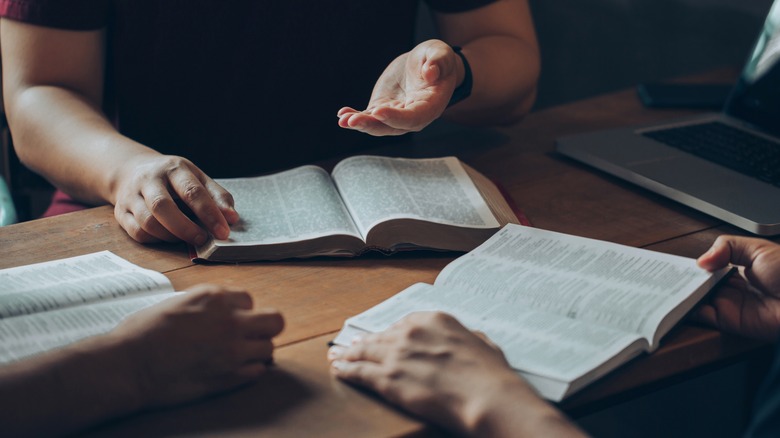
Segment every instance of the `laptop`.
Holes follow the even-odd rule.
[[[614,129],[560,138],[556,142],[556,149],[560,153],[655,192],[758,235],[780,235],[780,0],[775,0],[750,57],[721,112],[701,115],[650,126]]]

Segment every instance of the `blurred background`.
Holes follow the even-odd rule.
[[[744,63],[772,1],[764,0],[530,0],[541,50],[542,70],[536,109],[542,108],[632,86],[642,82],[657,81],[729,66],[737,67]],[[420,41],[435,36],[428,11],[423,5],[419,26]]]
[[[542,56],[542,70],[537,107],[541,108],[635,85],[641,82],[657,81],[701,72],[725,66],[739,67],[745,62],[771,4],[770,0],[531,0]]]

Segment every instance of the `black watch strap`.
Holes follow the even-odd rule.
[[[464,66],[464,77],[462,82],[459,86],[455,88],[448,104],[448,107],[453,105],[469,97],[471,93],[473,85],[473,79],[470,66],[466,58],[462,52],[460,46],[451,46],[453,51],[461,58]]]

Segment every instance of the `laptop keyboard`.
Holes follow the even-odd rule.
[[[716,163],[723,166],[780,187],[780,143],[774,142],[719,122],[711,122],[702,124],[686,126],[642,133],[647,137]]]

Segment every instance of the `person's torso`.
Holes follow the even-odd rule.
[[[336,113],[341,106],[365,107],[377,78],[395,57],[409,50],[413,43],[417,1],[374,2],[370,1],[283,1],[115,0],[108,34],[109,42],[107,84],[109,107],[122,133],[165,154],[182,155],[214,177],[250,175],[355,152],[382,140],[337,127]]]

